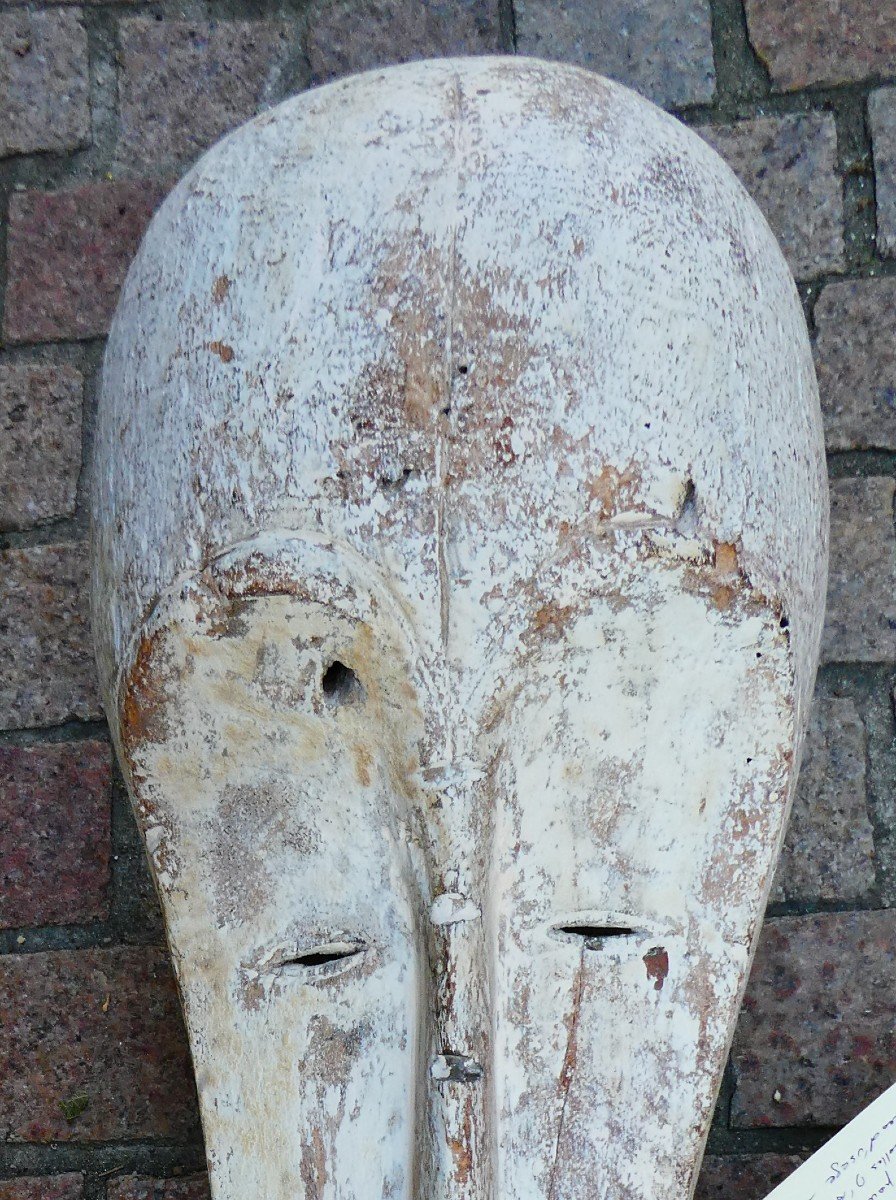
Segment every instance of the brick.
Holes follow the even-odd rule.
[[[896,305],[896,278],[875,278],[864,280],[838,281],[824,287],[814,308],[817,333],[815,360],[824,418],[826,442],[829,450],[896,449],[896,327],[888,317]]]
[[[0,156],[46,151],[70,151],[88,143],[90,136],[90,122],[87,36],[78,10],[50,10],[43,11],[17,10],[0,13],[0,94],[3,98],[0,125]]]
[[[109,1183],[107,1192],[108,1200],[209,1200],[210,1193],[207,1176],[201,1175],[182,1179],[159,1179],[135,1176],[124,1177]]]
[[[869,99],[869,118],[872,140],[877,210],[877,246],[882,255],[896,256],[896,88],[885,88],[872,93]]]
[[[74,512],[81,461],[83,378],[73,367],[53,365],[0,364],[0,477],[4,480],[0,496],[0,529],[23,529],[43,521],[71,516]]]
[[[0,1120],[10,1140],[36,1143],[151,1138],[187,1139],[196,1136],[198,1117],[193,1076],[175,984],[166,954],[160,949],[115,949],[43,952],[0,957]],[[87,1098],[83,1111],[68,1121],[59,1106],[79,1095]]]
[[[709,0],[560,0],[517,0],[515,6],[517,42],[519,53],[574,63],[608,76],[630,86],[658,104],[669,107],[710,102],[715,94],[715,85]]]
[[[896,908],[896,789],[893,785],[893,748],[892,721],[896,706],[896,681],[891,677],[887,703],[871,707],[866,717],[869,735],[869,787],[875,824],[876,871],[881,906]]]
[[[139,0],[54,0],[54,4],[62,6],[96,7],[113,4],[121,4],[126,5],[135,4]],[[4,8],[10,8],[23,7],[33,3],[33,0],[0,0]]]
[[[121,183],[92,183],[73,189],[54,192],[26,191],[10,197],[7,266],[8,279],[4,320],[4,337],[8,343],[25,343],[46,340],[87,338],[105,335],[126,271],[151,216],[168,189],[164,182],[144,180]]]
[[[735,1127],[842,1126],[890,1085],[896,1073],[896,1028],[892,1019],[896,998],[896,911],[883,910],[872,912],[842,912],[768,920],[763,927],[732,1050],[736,1081],[730,1116]]]
[[[306,50],[311,71],[311,81],[316,84],[348,74],[376,67],[430,57],[495,53],[501,50],[499,0],[324,0],[315,5],[309,16]]]
[[[830,114],[808,113],[754,119],[729,126],[703,126],[696,131],[725,159],[743,183],[767,219],[796,279],[808,279],[822,272],[842,270],[844,260],[842,187],[837,171],[837,139],[834,118]]]
[[[172,169],[193,160],[218,138],[285,94],[287,72],[300,58],[298,36],[288,23],[269,21],[187,22],[132,18],[122,22],[120,32],[120,85],[121,131],[115,157],[119,166],[130,171]]]
[[[867,806],[866,771],[866,730],[855,704],[847,698],[817,699],[812,712],[793,809],[772,893],[772,899],[794,901],[854,901],[864,897],[875,884],[873,829]]]
[[[732,1155],[723,1156],[708,1155],[704,1160],[693,1200],[765,1200],[769,1192],[791,1174],[802,1161],[797,1155],[769,1154]]]
[[[896,550],[893,519],[894,480],[883,477],[837,479],[830,484],[831,515],[831,551],[825,628],[822,645],[822,660],[845,662],[886,662],[896,660]]]
[[[0,1181],[0,1200],[82,1200],[84,1180],[82,1174],[71,1174],[13,1179]]]
[[[78,542],[0,551],[0,728],[12,729],[55,724],[71,719],[94,719],[103,715],[97,688],[88,617],[88,572],[86,546]]]
[[[835,84],[861,81],[870,76],[892,74],[896,57],[896,2],[892,0],[838,0],[834,3],[820,3],[816,0],[745,0],[749,36],[756,51],[768,68],[774,87],[780,90],[796,90],[811,84]]]
[[[111,758],[109,745],[96,741],[30,746],[0,746],[0,928],[81,922],[108,917],[110,876]]]

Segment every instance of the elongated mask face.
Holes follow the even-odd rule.
[[[107,354],[97,447],[94,602],[99,657],[118,745],[162,900],[191,1038],[215,1200],[686,1200],[691,1192],[791,796],[817,653],[826,558],[826,507],[815,383],[798,299],[770,233],[727,169],[690,133],[626,90],[571,68],[497,59],[417,64],[348,80],[291,101],[238,131],[204,158],[162,207],[127,282]]]

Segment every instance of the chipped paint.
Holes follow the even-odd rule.
[[[481,910],[479,905],[459,893],[445,892],[435,897],[430,909],[430,920],[435,926],[455,924],[473,920],[481,919]]]
[[[669,972],[669,956],[664,947],[653,947],[643,957],[647,973],[647,978],[654,982],[654,990],[661,991],[666,978]]]
[[[160,209],[126,282],[107,350],[96,443],[93,604],[98,657],[111,723],[160,894],[190,1033],[214,1199],[688,1200],[790,804],[820,635],[828,532],[820,418],[807,336],[796,291],[765,223],[726,167],[697,137],[625,89],[577,69],[525,60],[469,59],[382,70],[306,93],[250,122],[206,154]]]

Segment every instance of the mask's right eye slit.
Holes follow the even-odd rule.
[[[367,948],[362,942],[333,942],[311,948],[284,959],[277,964],[280,968],[287,967],[302,967],[309,968],[330,966],[355,957]]]

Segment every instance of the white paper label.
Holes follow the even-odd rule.
[[[896,1200],[896,1085],[894,1085],[855,1118],[767,1196],[767,1200]]]

